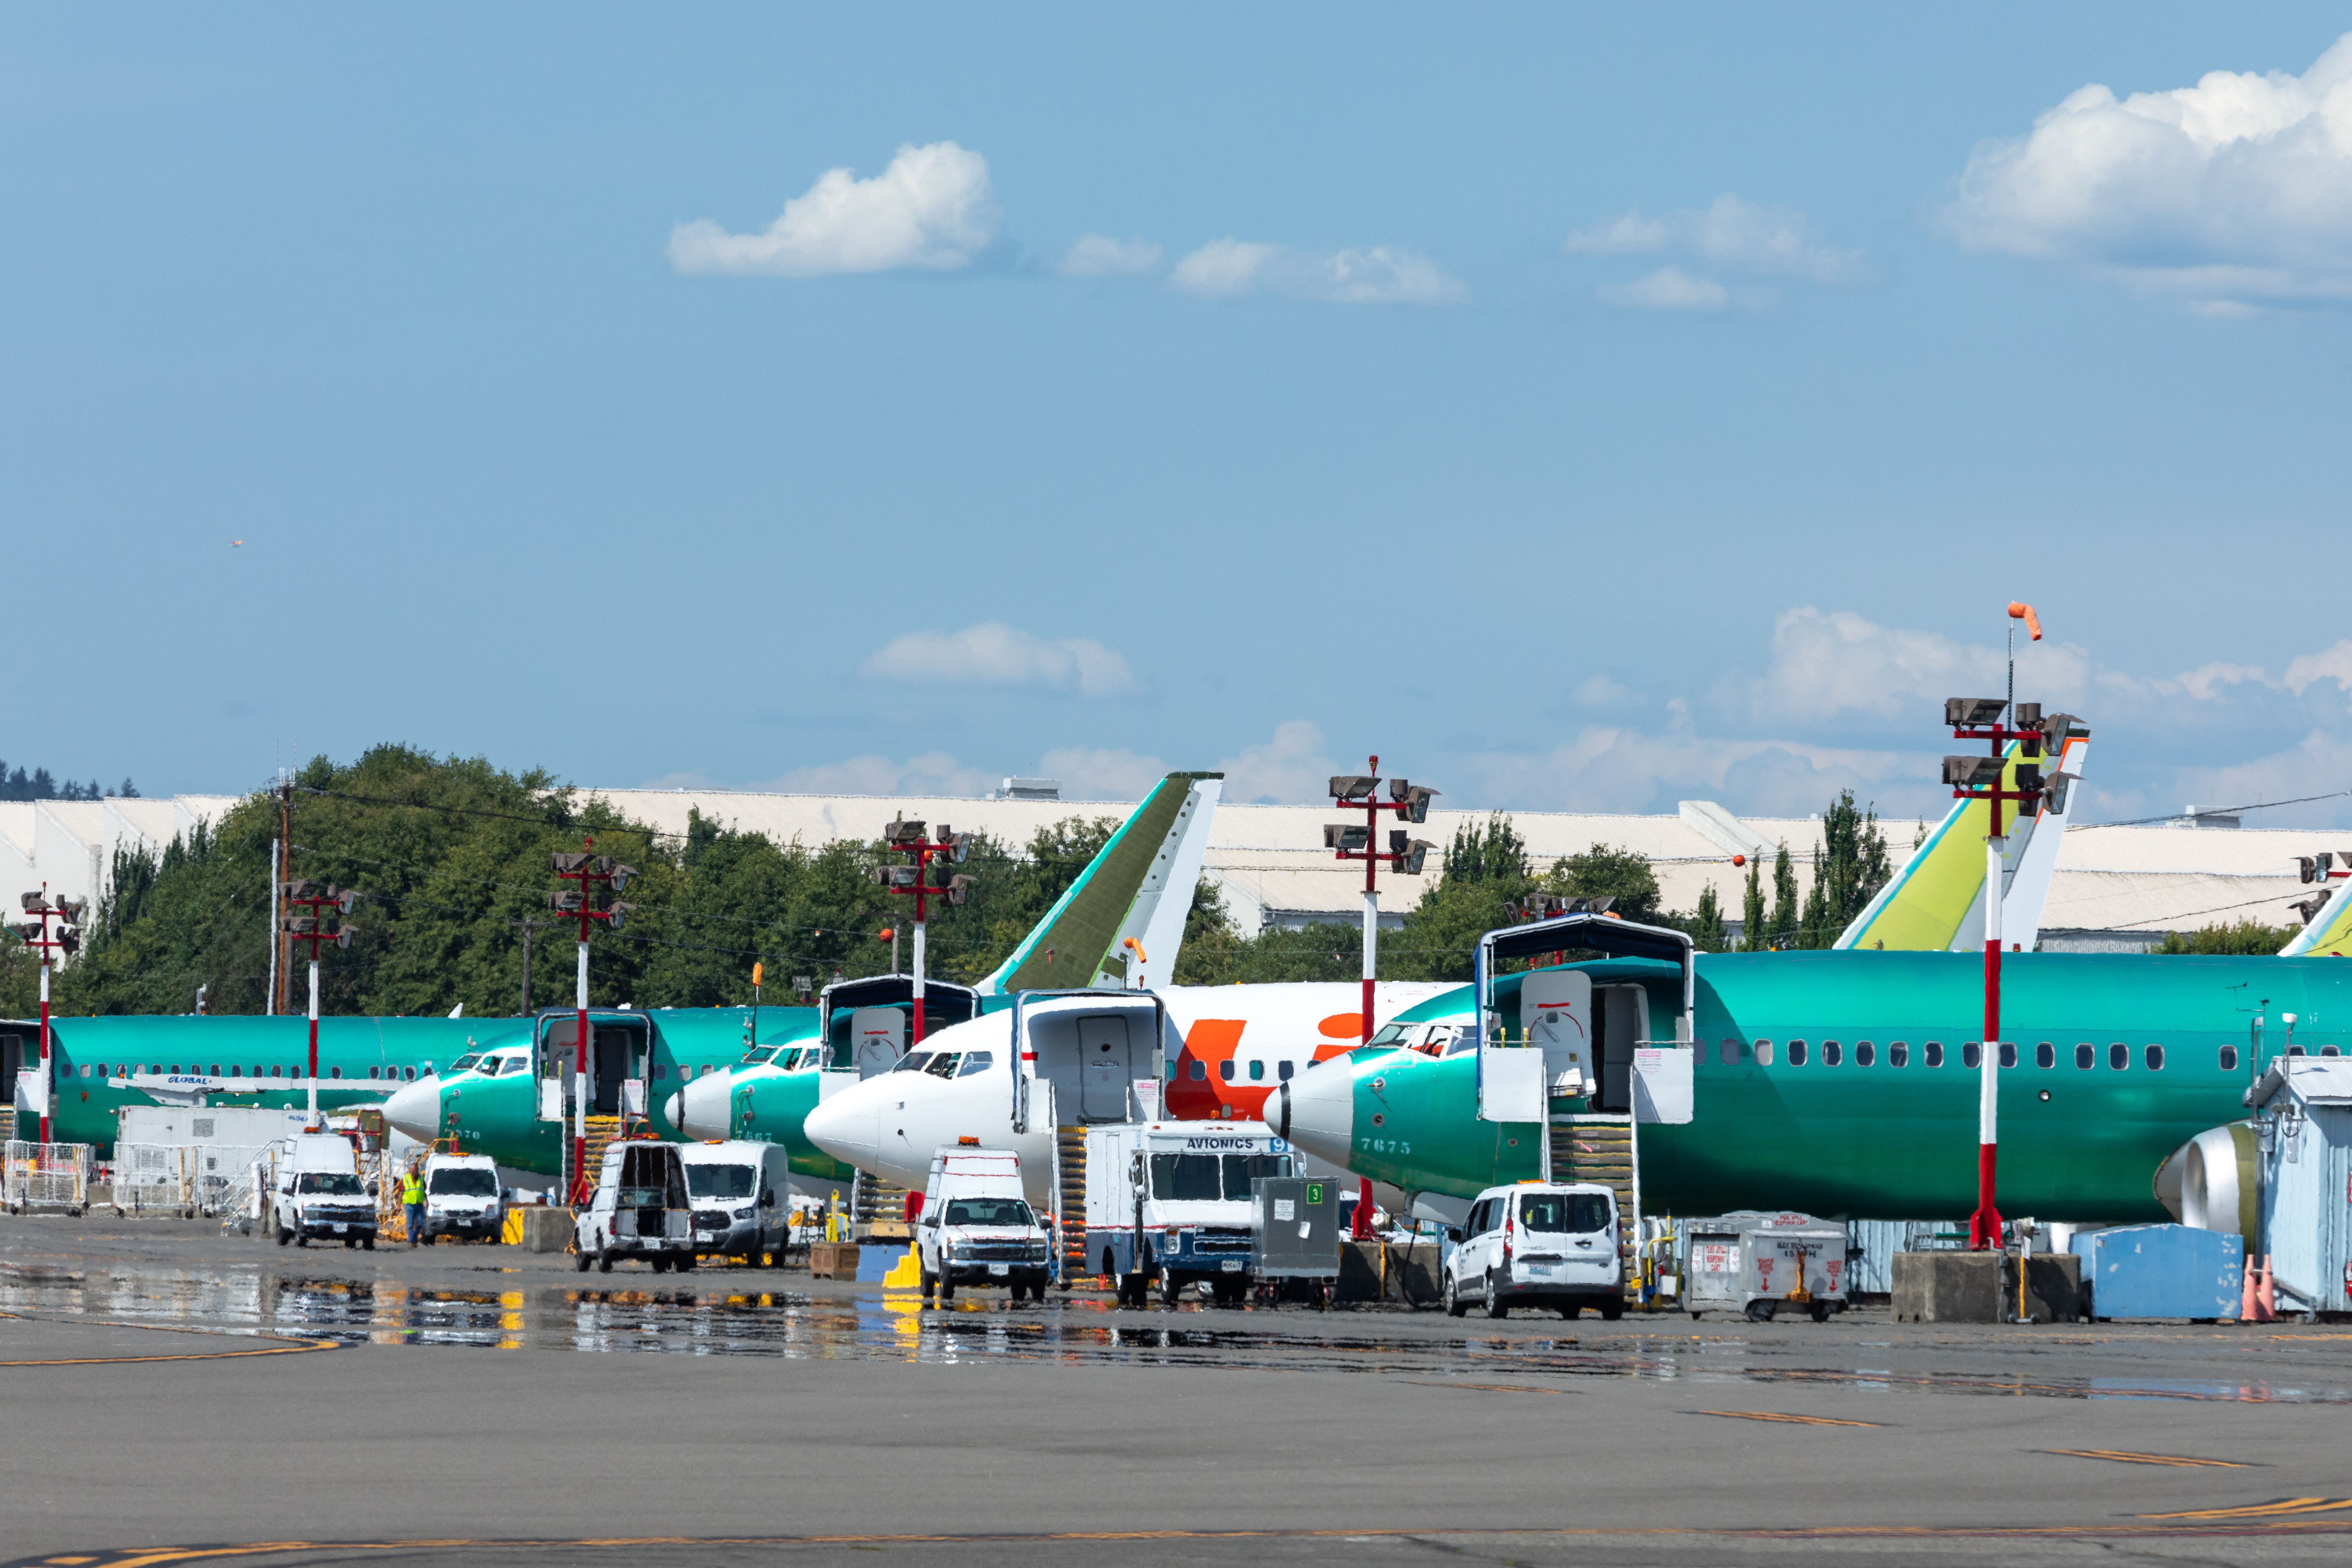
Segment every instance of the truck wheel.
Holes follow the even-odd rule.
[[[1449,1272],[1445,1278],[1444,1290],[1444,1310],[1450,1317],[1460,1319],[1467,1314],[1467,1304],[1461,1297],[1456,1278]]]
[[[667,1272],[670,1266],[670,1260],[667,1258],[656,1254],[651,1259],[652,1269],[656,1273]]]
[[[1605,1300],[1599,1304],[1599,1310],[1603,1321],[1613,1322],[1621,1320],[1624,1310],[1624,1302],[1619,1299]]]
[[[689,1253],[673,1260],[673,1268],[681,1273],[690,1271],[697,1266],[698,1258],[696,1255]]]
[[[1171,1310],[1177,1306],[1181,1288],[1173,1270],[1162,1267],[1160,1277],[1161,1304],[1163,1308]]]
[[[613,1267],[613,1257],[608,1247],[600,1247],[596,1255],[596,1263],[599,1272],[610,1274]]]
[[[591,1255],[583,1250],[576,1251],[575,1260],[576,1270],[580,1272],[586,1272],[590,1267],[592,1260]]]
[[[1485,1305],[1486,1314],[1489,1319],[1499,1320],[1507,1318],[1510,1309],[1501,1291],[1494,1274],[1491,1270],[1486,1278],[1486,1295]]]
[[[1559,1314],[1561,1319],[1569,1321],[1576,1321],[1580,1315],[1581,1307],[1579,1303],[1570,1302],[1561,1304],[1558,1309]]]
[[[1775,1303],[1768,1300],[1760,1300],[1748,1303],[1744,1313],[1748,1321],[1755,1322],[1769,1322],[1774,1316]]]
[[[1817,1301],[1811,1306],[1811,1315],[1815,1323],[1826,1323],[1831,1316],[1831,1309],[1829,1303]]]
[[[297,1247],[307,1248],[309,1237],[297,1226],[294,1235],[294,1244]]]
[[[939,1299],[943,1305],[953,1300],[955,1288],[953,1279],[943,1276],[939,1282]]]
[[[927,1305],[934,1300],[937,1289],[937,1278],[927,1269],[920,1272],[921,1296]]]
[[[376,1244],[373,1237],[362,1238],[361,1245],[363,1250],[373,1251]]]
[[[290,1232],[280,1224],[274,1211],[269,1218],[269,1229],[276,1243],[282,1247],[289,1244],[292,1238]]]

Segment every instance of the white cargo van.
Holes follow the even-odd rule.
[[[915,1235],[924,1296],[950,1301],[959,1285],[1005,1285],[1017,1302],[1024,1291],[1042,1303],[1051,1268],[1048,1237],[1025,1200],[1018,1155],[1009,1150],[961,1147],[939,1149],[934,1154]]]
[[[1475,1200],[1464,1225],[1448,1233],[1456,1245],[1444,1268],[1443,1292],[1447,1312],[1461,1318],[1474,1300],[1483,1304],[1488,1318],[1505,1318],[1515,1304],[1556,1309],[1562,1318],[1575,1319],[1584,1306],[1596,1307],[1606,1321],[1619,1320],[1624,1309],[1623,1280],[1618,1248],[1616,1201],[1610,1189],[1600,1184],[1528,1182],[1487,1189]]]
[[[348,1139],[333,1133],[300,1133],[278,1144],[270,1221],[277,1242],[306,1247],[314,1239],[373,1249],[378,1230],[374,1197],[362,1183],[355,1149]]]
[[[683,1163],[679,1145],[643,1139],[615,1142],[606,1148],[598,1184],[590,1205],[575,1220],[576,1268],[584,1272],[592,1264],[608,1273],[615,1258],[642,1258],[656,1271],[692,1268],[696,1257]]]
[[[1151,1121],[1093,1126],[1086,1129],[1087,1258],[1118,1280],[1121,1301],[1140,1307],[1156,1279],[1165,1304],[1173,1305],[1184,1286],[1206,1283],[1219,1304],[1236,1305],[1244,1298],[1251,1281],[1253,1179],[1297,1174],[1291,1147],[1262,1122]]]
[[[504,1209],[496,1162],[488,1155],[438,1153],[431,1155],[425,1165],[425,1211],[422,1236],[417,1239],[427,1242],[439,1236],[451,1236],[462,1240],[496,1241],[501,1233]]]
[[[759,1142],[715,1140],[678,1146],[692,1212],[693,1238],[697,1253],[731,1257],[756,1268],[772,1258],[775,1267],[782,1267],[787,1244],[789,1175],[789,1151],[782,1144]]]

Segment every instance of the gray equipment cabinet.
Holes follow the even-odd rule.
[[[1256,1279],[1270,1283],[1286,1279],[1335,1283],[1339,1274],[1339,1229],[1337,1184],[1325,1178],[1263,1177],[1252,1181],[1252,1268]]]
[[[1738,1311],[1756,1321],[1769,1320],[1783,1309],[1806,1310],[1818,1321],[1847,1309],[1847,1234],[1844,1223],[1790,1213],[1742,1212],[1713,1218],[1681,1221],[1682,1307],[1695,1318],[1708,1310]]]
[[[2245,1098],[2256,1117],[2262,1252],[2271,1258],[2282,1310],[2298,1311],[2308,1321],[2318,1313],[2352,1311],[2352,1059],[2291,1055],[2271,1062]]]

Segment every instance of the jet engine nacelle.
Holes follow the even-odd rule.
[[[2197,1229],[2253,1237],[2257,1184],[2256,1135],[2250,1122],[2238,1122],[2206,1130],[2181,1146],[2158,1167],[2154,1182],[2155,1196],[2182,1224]]]

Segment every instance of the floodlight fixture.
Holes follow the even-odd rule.
[[[2035,701],[2017,701],[2011,705],[2011,726],[2021,730],[2036,730],[2042,726],[2043,720],[2042,704]]]
[[[959,873],[953,876],[947,884],[946,894],[949,903],[952,906],[961,906],[966,902],[977,879],[970,875]]]
[[[1323,826],[1325,847],[1345,854],[1360,853],[1370,847],[1370,827],[1361,825],[1328,824]]]
[[[1395,869],[1402,874],[1417,876],[1423,873],[1427,856],[1434,847],[1429,840],[1412,839],[1405,846],[1394,864]]]
[[[585,852],[556,852],[551,855],[552,868],[557,875],[576,876],[582,873],[587,866],[591,857]]]
[[[1370,775],[1331,775],[1328,780],[1328,792],[1334,798],[1343,801],[1358,801],[1370,799],[1381,780]]]
[[[35,942],[42,939],[42,924],[38,921],[11,924],[8,929],[26,943]],[[29,899],[38,895],[27,895]]]
[[[575,889],[564,889],[551,892],[549,896],[551,908],[559,912],[575,914],[581,912],[583,905],[583,895]]]
[[[57,938],[59,948],[68,956],[77,954],[80,945],[80,933],[77,927],[68,925],[61,928]]]
[[[2005,765],[2003,758],[1964,755],[1947,755],[1942,760],[1942,780],[1947,785],[1967,789],[1998,788]]]
[[[307,937],[317,931],[318,922],[314,917],[305,916],[281,916],[280,930],[298,937]]]
[[[88,908],[88,900],[58,900],[53,908],[57,915],[69,922],[79,923],[83,919]]]
[[[1979,727],[1996,722],[2008,704],[2005,699],[1983,698],[1951,698],[1945,700],[1946,723],[1954,728]]]
[[[1426,823],[1431,801],[1443,792],[1426,786],[1413,785],[1396,793],[1395,798],[1403,804],[1403,820],[1415,824]]]
[[[884,833],[885,841],[895,846],[908,847],[920,844],[927,836],[926,824],[919,820],[894,819],[887,826]]]
[[[625,902],[613,902],[606,912],[606,922],[609,929],[617,931],[623,926],[625,916],[638,908],[635,904]]]
[[[2043,748],[2052,757],[2062,755],[2065,741],[2081,721],[2077,717],[2069,713],[2061,712],[2048,715],[2039,721]]]
[[[21,907],[25,912],[38,914],[44,911],[44,894],[37,890],[25,892],[20,895]]]
[[[297,901],[311,898],[317,883],[309,879],[286,880],[280,884],[280,895],[287,900]]]
[[[632,878],[639,874],[637,868],[625,864],[614,864],[610,872],[611,885],[615,891],[623,890]]]
[[[346,925],[339,928],[335,934],[334,940],[338,948],[348,950],[358,928]]]

